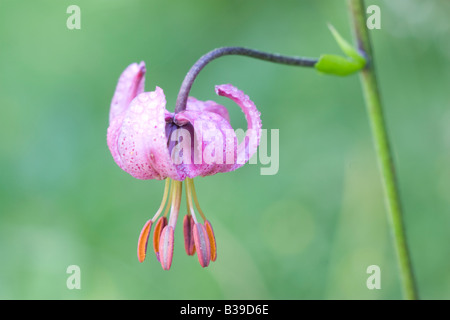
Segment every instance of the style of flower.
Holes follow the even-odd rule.
[[[255,153],[259,143],[261,131],[260,114],[252,101],[241,91],[229,84],[216,86],[215,90],[218,95],[232,99],[244,112],[247,122],[247,130],[244,140],[239,144],[235,133],[230,124],[228,111],[225,107],[212,101],[201,101],[191,97],[187,101],[186,109],[177,113],[172,113],[166,110],[166,100],[162,89],[158,87],[153,92],[144,92],[145,65],[142,61],[140,64],[134,63],[127,67],[120,77],[111,104],[107,137],[108,146],[115,161],[122,169],[137,179],[147,179],[166,180],[162,203],[155,215],[145,223],[138,240],[138,258],[140,262],[144,261],[151,228],[154,223],[153,245],[156,256],[165,271],[171,268],[174,244],[174,232],[180,208],[183,180],[185,184],[188,213],[184,216],[183,223],[185,249],[188,255],[197,254],[201,266],[205,267],[218,256],[213,229],[200,207],[195,190],[193,178],[199,176],[207,176],[238,169]],[[197,217],[194,205],[202,219],[202,224]]]

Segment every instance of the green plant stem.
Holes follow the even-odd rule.
[[[359,48],[360,52],[364,54],[368,62],[366,68],[360,72],[360,78],[363,90],[377,156],[382,178],[382,182],[389,216],[390,226],[392,230],[399,266],[404,297],[407,299],[417,299],[418,297],[406,238],[401,205],[395,170],[387,132],[382,110],[382,105],[375,72],[371,43],[368,29],[366,26],[366,20],[364,0],[348,0],[348,5],[352,22],[352,29]]]

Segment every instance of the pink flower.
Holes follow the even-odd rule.
[[[188,213],[184,220],[185,247],[188,254],[192,255],[197,252],[200,264],[204,267],[216,259],[216,248],[214,235],[211,225],[199,207],[192,178],[199,176],[206,176],[235,170],[245,164],[256,151],[259,144],[261,129],[260,114],[252,101],[241,91],[229,84],[216,86],[215,90],[217,94],[232,99],[244,112],[248,126],[245,139],[239,144],[236,135],[230,124],[228,112],[225,107],[212,101],[201,101],[191,97],[187,101],[186,110],[175,114],[166,110],[166,100],[162,89],[158,87],[153,92],[144,92],[145,64],[141,62],[127,67],[120,77],[111,105],[107,135],[107,143],[115,162],[126,172],[138,179],[166,179],[166,186],[161,206],[153,218],[146,223],[141,233],[138,245],[138,257],[141,262],[145,259],[148,238],[152,224],[158,219],[154,233],[154,246],[155,252],[164,269],[170,269],[173,252],[173,237],[181,200],[182,188],[182,181],[185,181],[188,206]],[[198,222],[194,211],[192,198],[205,223]],[[166,205],[164,216],[158,218]],[[170,220],[166,218],[170,207]]]

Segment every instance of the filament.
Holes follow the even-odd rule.
[[[170,187],[170,183],[171,179],[170,178],[166,178],[165,186],[164,190],[163,197],[160,207],[154,216],[151,220],[154,222],[159,216],[164,208],[164,207],[166,203],[169,192]]]
[[[168,225],[173,227],[174,230],[175,228],[181,202],[182,190],[182,182],[180,181],[173,180],[173,187],[171,197],[171,202],[170,219]]]
[[[190,188],[194,201],[195,205],[197,209],[197,210],[204,221],[206,221],[206,218],[203,212],[200,207],[197,197],[194,184],[193,179],[187,178],[187,182],[190,186]]]
[[[193,180],[189,178],[186,178],[185,182],[186,186],[186,198],[187,202],[188,214],[192,215],[195,225],[198,222],[196,217],[192,201],[192,188],[190,184],[190,180]]]

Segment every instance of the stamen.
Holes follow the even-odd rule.
[[[193,226],[195,225],[193,220],[192,215],[188,214],[184,216],[183,225],[183,230],[185,243],[185,247],[186,253],[190,256],[194,255],[195,253],[195,246],[193,234]]]
[[[200,207],[196,194],[194,183],[193,184],[193,180],[194,179],[186,178],[188,184],[189,184],[194,201],[197,209],[200,215],[205,222],[206,220],[206,218],[203,212]]]
[[[178,216],[178,214],[181,202],[182,190],[182,182],[180,181],[173,180],[172,185],[170,211],[170,217],[168,223],[161,232],[159,241],[158,250],[160,260],[163,270],[169,270],[171,266],[173,256],[174,238],[174,232]]]
[[[165,270],[169,270],[171,266],[173,256],[174,238],[174,229],[169,225],[162,230],[160,242],[159,244],[160,260],[162,267]]]
[[[174,188],[174,180],[173,182],[170,178],[171,181],[170,192],[169,200],[167,204],[166,208],[163,215],[165,217],[167,217],[169,210],[169,209],[171,206],[173,200]],[[169,179],[168,177],[167,179]]]
[[[183,229],[185,244],[185,249],[187,254],[191,256],[195,253],[195,246],[193,232],[193,228],[197,221],[193,207],[192,200],[191,189],[188,181],[186,178],[185,182],[186,190],[186,205],[188,213],[184,218],[183,223]]]
[[[211,255],[210,242],[208,238],[207,232],[204,225],[200,223],[194,224],[193,232],[194,240],[198,258],[200,265],[204,268],[208,266],[211,259]]]
[[[147,248],[148,240],[149,235],[152,224],[152,220],[148,220],[141,231],[138,242],[138,247],[137,251],[138,259],[141,263],[145,260]]]
[[[216,242],[213,229],[212,226],[208,220],[206,220],[205,223],[205,229],[206,229],[210,244],[211,252],[211,261],[215,261],[217,257],[217,251]]]
[[[192,188],[190,182],[193,179],[187,178],[185,179],[186,189],[186,199],[187,203],[188,215],[191,215],[193,220],[195,224],[198,222],[197,220],[193,206],[192,197]]]
[[[161,234],[162,231],[167,224],[167,218],[164,216],[163,216],[159,218],[155,227],[155,228],[153,236],[153,245],[156,256],[158,261],[160,261],[159,246],[159,245]]]
[[[168,196],[171,183],[171,180],[173,179],[167,178],[166,179],[164,191],[163,198],[160,207],[152,219],[153,223],[158,218],[164,208],[165,205],[167,200],[167,196]]]
[[[184,226],[185,244],[186,251],[189,255],[194,253],[189,246],[190,238],[188,232],[189,227],[188,224],[191,226],[194,243],[194,249],[197,253],[200,264],[204,267],[208,266],[210,260],[215,261],[217,257],[217,248],[214,233],[211,224],[206,218],[200,207],[195,191],[193,180],[194,179],[186,178],[186,193],[188,214],[185,218]],[[195,216],[195,212],[193,207],[192,198],[193,198],[197,209],[204,221],[204,225],[198,222]],[[189,221],[191,216],[193,221]]]
[[[175,229],[176,224],[181,203],[182,191],[182,182],[180,181],[173,180],[173,189],[171,198],[171,205],[170,216],[168,225],[172,226],[173,229]]]
[[[164,192],[162,201],[160,207],[156,213],[153,218],[147,221],[142,229],[138,240],[138,244],[137,253],[139,262],[143,262],[145,260],[147,248],[148,240],[152,224],[155,221],[162,211],[166,202],[168,193],[169,192],[170,180],[172,179],[167,178],[166,180]]]

